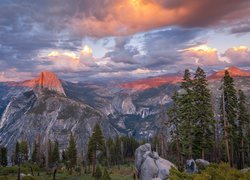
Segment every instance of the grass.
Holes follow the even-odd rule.
[[[134,169],[132,165],[121,165],[119,169],[117,166],[115,166],[109,169],[110,175],[112,180],[133,180],[133,169]],[[59,180],[94,180],[91,173],[89,174],[81,174],[73,173],[71,176],[68,172],[64,172],[60,171],[56,174],[56,179]],[[29,178],[29,180],[50,180],[54,177],[51,175],[49,175],[45,172],[40,172],[40,174],[41,175],[37,176],[37,172],[34,172],[34,177]],[[0,176],[0,180],[16,180],[17,178],[17,174],[15,173],[7,175],[1,175]],[[102,170],[103,172],[103,167]]]

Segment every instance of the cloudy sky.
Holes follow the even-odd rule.
[[[21,80],[28,79],[35,76],[41,71],[49,70],[55,72],[62,78],[73,81],[81,81],[109,77],[143,77],[182,71],[186,68],[195,69],[198,65],[207,70],[221,69],[232,65],[246,68],[250,67],[250,0],[135,0],[43,0],[39,1],[29,0],[0,0],[0,81]]]

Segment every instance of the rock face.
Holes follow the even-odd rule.
[[[157,152],[152,152],[150,144],[144,144],[137,148],[135,154],[135,163],[136,169],[138,173],[140,180],[151,180],[155,178],[157,178],[163,180],[168,176],[169,176],[170,170],[172,167],[175,168],[177,167],[169,161],[164,159],[160,157],[159,156]]]
[[[34,88],[36,91],[40,92],[44,89],[50,90],[51,91],[55,91],[65,96],[66,96],[65,92],[60,81],[57,77],[55,73],[48,71],[43,71],[45,72],[41,72],[39,77],[28,81],[26,81],[21,84],[22,86],[26,86]]]
[[[9,158],[12,154],[17,140],[27,140],[31,148],[32,148],[32,143],[40,137],[41,142],[44,146],[49,139],[53,140],[58,140],[60,150],[65,149],[68,144],[68,138],[71,132],[72,132],[76,140],[78,151],[82,156],[87,147],[86,145],[94,127],[96,123],[99,123],[105,131],[103,130],[104,136],[113,136],[117,133],[108,122],[105,115],[89,106],[83,103],[68,98],[54,91],[42,91],[38,96],[32,89],[31,91],[27,91],[12,99],[5,110],[0,121],[0,143],[8,148]]]

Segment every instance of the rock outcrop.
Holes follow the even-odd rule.
[[[210,164],[209,162],[203,159],[199,159],[193,160],[195,159],[189,159],[191,160],[187,160],[186,163],[186,173],[190,174],[198,172],[198,171],[203,170]]]
[[[86,145],[96,123],[99,123],[105,131],[103,130],[104,136],[115,136],[116,132],[108,122],[105,115],[89,106],[81,102],[76,101],[61,95],[53,91],[46,91],[38,95],[31,90],[21,94],[11,100],[6,108],[0,121],[0,143],[8,148],[9,158],[12,154],[17,140],[25,140],[29,142],[29,147],[32,148],[32,144],[39,136],[41,143],[45,145],[49,138],[53,141],[58,140],[60,149],[65,149],[68,144],[68,138],[71,132],[72,132],[75,137],[79,153],[83,153],[86,152]],[[29,150],[32,152],[32,149]]]
[[[60,81],[57,77],[55,73],[49,71],[45,71],[40,73],[39,77],[34,79],[22,82],[20,85],[30,87],[32,87],[35,91],[40,92],[46,89],[51,91],[55,91],[60,94],[66,96],[65,92]]]
[[[157,152],[152,152],[150,144],[144,144],[137,148],[135,154],[135,164],[138,175],[140,179],[141,180],[151,180],[155,178],[163,180],[167,177],[169,176],[170,170],[172,167],[175,168],[177,167],[169,161],[164,159],[160,157],[159,156]]]

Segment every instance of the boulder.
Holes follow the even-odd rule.
[[[142,145],[136,149],[135,154],[135,165],[138,172],[139,172],[139,171],[141,168],[141,166],[145,158],[143,156],[147,151],[151,151],[151,145],[147,143],[147,144]]]
[[[164,180],[168,175],[169,177],[170,170],[172,167],[176,168],[176,166],[169,161],[160,157],[159,156],[157,152],[153,152],[151,149],[151,145],[149,144],[144,144],[137,148],[135,154],[135,161],[136,169],[140,178],[140,180],[146,180],[159,179]]]
[[[193,160],[195,159],[189,159],[191,160],[187,160],[186,163],[186,173],[190,174],[198,172],[197,166],[195,161]]]
[[[195,160],[198,170],[202,170],[206,168],[210,163],[207,161],[203,159],[197,159]]]

